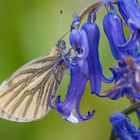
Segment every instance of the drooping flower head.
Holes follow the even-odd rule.
[[[78,59],[77,58],[73,58],[72,63],[70,76],[71,75],[67,93],[64,101],[60,101],[60,96],[57,97],[55,103],[55,107],[51,106],[52,108],[57,110],[62,116],[65,120],[70,121],[68,122],[77,123],[86,120],[91,119],[89,118],[93,117],[95,111],[93,110],[91,114],[89,111],[87,116],[83,116],[81,115],[79,110],[80,104],[81,99],[84,92],[84,91],[88,77],[82,72],[80,67],[78,63]]]
[[[102,66],[100,62],[99,55],[99,49],[98,51],[99,47],[100,33],[98,26],[95,22],[95,16],[91,14],[90,13],[88,19],[87,23],[84,23],[82,27],[82,28],[86,33],[88,39],[89,49],[89,53],[87,58],[88,68],[88,72],[90,84],[91,92],[97,94],[95,93],[100,93],[102,85],[102,81],[107,82],[105,83],[109,83],[113,81],[113,78],[106,78],[103,74]]]
[[[126,41],[124,34],[122,22],[121,18],[115,13],[109,12],[105,15],[103,23],[104,31],[107,37],[110,44],[111,50],[113,55],[116,60],[123,60],[125,56],[125,54],[120,50],[118,46],[119,46],[125,43]]]
[[[85,73],[88,77],[88,70],[87,61],[86,59],[89,53],[89,46],[87,37],[86,32],[82,29],[78,28],[78,23],[80,23],[76,21],[79,21],[78,16],[76,16],[75,15],[74,20],[71,26],[73,27],[73,28],[70,34],[70,44],[72,48],[70,49],[73,49],[78,59],[79,66],[81,67],[81,72],[82,70],[84,74]]]
[[[100,33],[99,29],[96,23],[94,22],[88,21],[88,22],[83,24],[82,29],[86,32],[88,40],[89,48],[89,53],[87,59],[89,75],[90,84],[91,92],[94,93],[99,93],[101,91],[102,75],[102,67],[99,60],[98,46],[99,46]]]

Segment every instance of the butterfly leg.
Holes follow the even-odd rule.
[[[57,75],[57,67],[62,61],[63,63],[63,59],[61,58],[59,59],[54,63],[53,68],[53,72],[55,80],[59,83],[58,84],[62,83],[58,80]]]

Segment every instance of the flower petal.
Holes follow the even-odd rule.
[[[126,51],[126,52],[129,56],[136,57],[138,56],[138,51],[140,44],[140,31],[139,30],[135,30],[137,31],[131,33],[129,38],[125,43],[118,46],[121,51]]]
[[[78,58],[83,59],[84,59],[88,56],[89,50],[88,41],[85,31],[81,29],[76,29],[78,28],[74,29],[73,29],[70,34],[70,43],[72,47],[75,51],[75,54],[76,52]]]
[[[93,93],[99,93],[101,89],[102,77],[102,67],[99,59],[98,44],[99,46],[100,33],[99,29],[96,23],[85,23],[84,25],[83,23],[82,29],[86,32],[88,40],[89,46],[89,53],[87,59],[88,66],[89,70],[89,76],[91,91]]]
[[[136,0],[118,0],[118,7],[120,12],[128,26],[132,31],[136,31],[134,30],[140,29],[140,7],[139,9],[138,1]]]
[[[113,55],[116,60],[122,60],[124,59],[124,55],[122,53],[119,49],[118,46],[125,43],[126,42],[123,30],[122,21],[120,17],[114,13],[107,13],[104,18],[103,23],[104,31],[109,41],[112,52]]]
[[[79,107],[82,96],[83,95],[87,80],[88,80],[88,77],[84,74],[81,71],[79,65],[73,65],[71,68],[71,76],[70,83],[68,87],[68,89],[65,100],[64,101],[60,101],[60,97],[59,95],[56,99],[56,106],[54,107],[51,105],[52,108],[57,110],[63,117],[66,120],[73,123],[78,123],[78,122],[90,119],[92,117],[93,117],[95,111],[93,109],[92,113],[89,113],[89,111],[87,116],[82,116],[79,111]]]
[[[113,87],[106,93],[102,95],[103,94],[98,94],[98,96],[102,97],[107,96],[112,99],[115,100],[125,95],[131,100],[140,100],[140,68],[140,64],[137,59],[135,60],[134,60],[130,57],[128,57],[125,61],[125,65],[120,63],[117,65],[111,68],[114,75],[115,82]]]

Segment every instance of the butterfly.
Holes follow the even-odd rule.
[[[59,40],[58,43],[55,48],[54,47],[49,55],[48,55],[37,58],[24,65],[20,68],[1,84],[0,89],[0,117],[11,121],[24,122],[28,122],[39,119],[46,115],[49,110],[50,110],[49,103],[49,98],[52,96],[56,95],[56,93],[63,78],[64,74],[68,69],[67,65],[65,63],[62,58],[64,56],[66,49],[65,41],[63,40]]]

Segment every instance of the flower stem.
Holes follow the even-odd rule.
[[[140,108],[137,108],[135,111],[136,114],[139,122],[139,127],[140,125]],[[134,99],[128,97],[129,100],[132,105],[138,102]]]
[[[91,4],[79,13],[79,15],[78,15],[80,19],[80,21],[82,21],[83,17],[94,10],[102,1],[103,0],[97,0]],[[62,36],[60,40],[64,38],[68,33],[69,35],[70,30],[68,31]],[[117,0],[113,0],[113,3],[116,4],[117,4]]]
[[[136,113],[139,123],[139,128],[140,126],[140,108],[137,108]]]
[[[95,2],[90,5],[80,12],[79,16],[80,20],[82,20],[84,16],[93,11],[102,1],[103,0],[96,0]],[[116,4],[117,4],[117,0],[113,0],[113,3]]]
[[[97,7],[102,1],[103,0],[98,0],[96,1],[90,5],[80,12],[79,17],[81,21],[85,15],[89,13]]]

